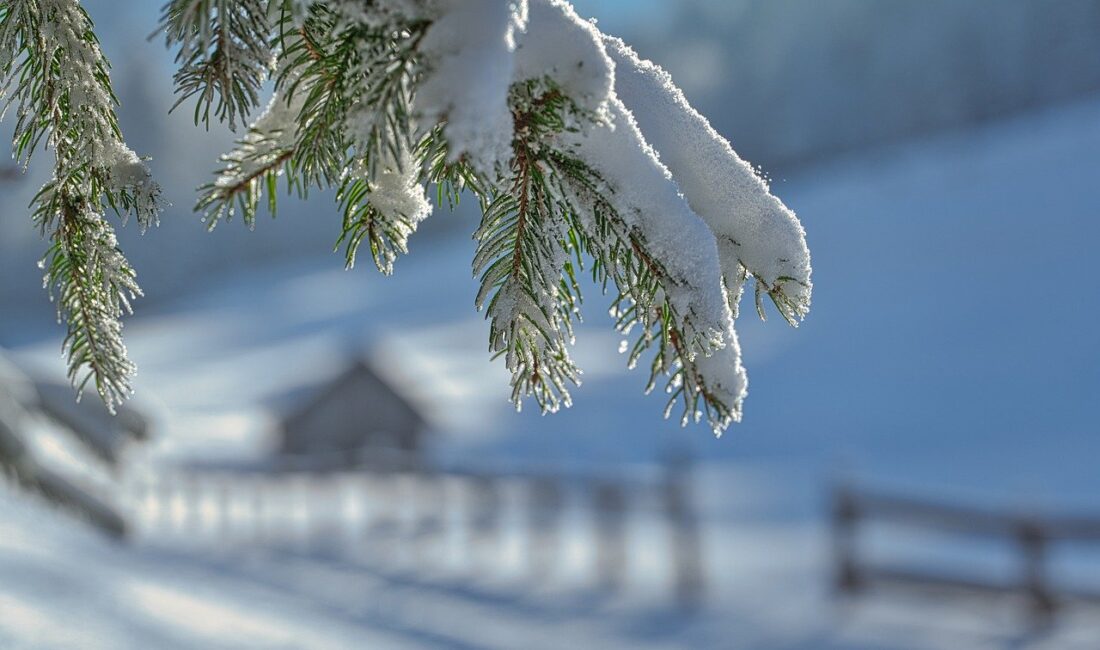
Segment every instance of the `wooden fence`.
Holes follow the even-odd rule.
[[[928,501],[849,486],[834,489],[832,516],[836,557],[836,585],[842,593],[854,594],[876,586],[926,587],[951,589],[990,594],[1015,594],[1027,597],[1035,624],[1049,624],[1059,607],[1072,601],[1100,602],[1100,591],[1088,591],[1057,586],[1051,581],[1051,555],[1058,545],[1072,543],[1095,545],[1100,551],[1100,518],[1022,514]],[[864,532],[871,524],[936,532],[956,537],[990,539],[1008,543],[1018,561],[1015,576],[1005,580],[960,575],[956,572],[901,564],[871,563],[861,542]]]
[[[567,559],[566,534],[578,536],[577,527],[567,525],[568,518],[585,520],[580,533],[589,557],[587,582],[604,592],[619,592],[636,572],[654,570],[651,556],[644,570],[636,551],[643,545],[652,557],[654,546],[664,555],[657,560],[670,598],[678,607],[693,608],[703,603],[705,565],[699,529],[692,505],[690,465],[682,458],[671,458],[663,465],[611,472],[529,467],[496,468],[428,465],[414,460],[397,462],[393,459],[352,466],[304,460],[258,471],[180,467],[136,480],[128,515],[136,537],[163,543],[218,547],[292,547],[361,557],[365,551],[375,561],[387,562],[400,554],[420,568],[455,554],[466,567],[488,570],[499,564],[507,542],[521,559],[516,570],[540,582],[553,577]],[[632,540],[639,518],[663,529],[655,536]]]

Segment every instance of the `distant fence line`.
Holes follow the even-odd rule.
[[[991,594],[1019,594],[1027,598],[1035,625],[1050,623],[1058,608],[1070,601],[1100,602],[1100,592],[1057,587],[1052,583],[1048,566],[1053,546],[1060,543],[1077,542],[1100,546],[1100,518],[1020,514],[923,500],[844,485],[834,489],[832,517],[836,564],[836,586],[842,593],[855,594],[876,586],[923,587],[956,589]],[[872,563],[860,543],[862,530],[871,523],[939,532],[955,536],[991,538],[1009,542],[1019,559],[1017,578],[1001,581],[907,565]]]
[[[566,554],[567,516],[586,517],[585,544],[593,549],[587,571],[592,585],[610,593],[622,590],[638,561],[631,553],[632,520],[642,514],[662,527],[669,594],[677,606],[694,609],[705,597],[705,559],[690,486],[691,468],[685,458],[669,458],[665,464],[612,473],[531,465],[521,466],[434,464],[404,454],[350,464],[313,458],[294,459],[252,470],[191,467],[170,468],[135,480],[129,518],[136,536],[163,542],[258,547],[294,544],[311,548],[340,546],[353,553],[373,548],[373,557],[385,561],[390,554],[413,554],[418,567],[429,565],[447,551],[458,551],[461,563],[475,569],[499,562],[506,537],[519,545],[524,573],[541,580],[561,571]]]

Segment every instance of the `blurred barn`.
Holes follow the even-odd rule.
[[[303,395],[281,420],[278,450],[282,456],[352,462],[389,457],[411,457],[421,452],[426,422],[420,411],[382,377],[365,360],[359,360],[333,379]]]

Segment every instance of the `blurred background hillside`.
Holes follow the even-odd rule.
[[[281,203],[277,220],[261,220],[251,233],[237,220],[208,233],[189,208],[234,134],[194,127],[188,109],[170,115],[172,58],[152,32],[160,3],[137,0],[86,0],[114,69],[126,140],[150,162],[173,206],[146,236],[127,226],[119,235],[147,294],[127,326],[127,340],[139,368],[137,404],[154,425],[141,467],[249,466],[268,458],[288,409],[363,359],[425,419],[429,454],[453,464],[475,459],[508,468],[551,468],[566,475],[646,475],[674,449],[695,458],[694,491],[707,563],[708,603],[696,618],[572,605],[546,609],[522,600],[531,583],[491,585],[491,598],[457,581],[441,592],[429,578],[346,586],[387,604],[388,612],[309,618],[331,575],[307,562],[279,574],[281,559],[190,561],[160,550],[130,559],[4,497],[0,559],[0,642],[28,640],[19,622],[52,615],[49,591],[66,580],[48,573],[53,557],[92,548],[105,569],[93,576],[71,567],[83,589],[109,580],[118,599],[101,611],[103,638],[231,648],[233,630],[280,630],[259,647],[344,647],[369,629],[383,647],[553,647],[556,624],[578,624],[570,642],[578,647],[883,648],[1096,647],[1100,612],[1075,613],[1044,637],[1017,629],[1021,617],[977,603],[887,606],[870,618],[837,616],[831,597],[833,558],[828,536],[829,488],[838,475],[945,501],[1024,511],[1100,514],[1100,446],[1094,404],[1100,385],[1100,293],[1094,285],[1100,210],[1100,1],[1094,0],[575,0],[575,7],[670,71],[690,99],[744,158],[758,166],[805,225],[814,262],[815,306],[799,331],[744,310],[738,325],[750,380],[745,420],[716,441],[708,430],[660,420],[662,398],[642,395],[644,376],[626,370],[601,297],[589,286],[576,355],[586,374],[573,409],[545,418],[507,405],[507,376],[484,352],[486,324],[472,308],[476,285],[467,272],[477,216],[470,205],[433,214],[389,279],[365,265],[347,273],[332,249],[340,223],[331,195]],[[44,248],[25,207],[44,178],[43,154],[23,179],[6,182],[0,218],[0,342],[23,367],[47,375],[62,373],[61,334],[35,264]],[[1015,576],[1010,549],[995,545],[934,548],[997,576]],[[169,613],[221,615],[225,629],[152,625],[129,604],[153,596]],[[1072,552],[1059,576],[1100,591],[1100,554]],[[211,575],[224,582],[224,599],[179,600]],[[262,585],[262,612],[237,608],[263,576],[277,575]],[[27,526],[53,531],[48,551],[35,551]],[[434,598],[430,616],[412,615],[425,592]],[[649,590],[644,574],[665,560],[651,558],[634,577]],[[323,621],[329,636],[310,636]]]

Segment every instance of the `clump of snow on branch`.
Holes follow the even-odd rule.
[[[706,341],[706,351],[722,347],[726,324],[732,317],[718,281],[720,271],[714,237],[703,221],[691,210],[653,149],[648,145],[630,113],[618,98],[613,98],[610,107],[610,123],[577,136],[571,144],[575,151],[601,175],[611,192],[611,203],[622,220],[625,234],[644,244],[655,262],[661,264],[674,283],[663,288],[692,341],[699,337]]]
[[[644,245],[650,263],[660,264],[668,278],[661,288],[674,310],[685,337],[682,364],[699,391],[704,389],[728,407],[728,416],[720,418],[718,429],[731,419],[739,419],[747,384],[729,305],[719,281],[721,271],[715,235],[686,202],[675,182],[614,88],[615,62],[609,57],[601,34],[592,23],[580,19],[568,3],[552,0],[533,0],[530,7],[529,30],[519,42],[517,72],[535,77],[550,76],[583,107],[601,116],[591,127],[568,135],[564,144],[593,168],[608,186],[610,201],[621,220],[621,237]]]
[[[123,143],[117,141],[110,144],[102,160],[114,194],[128,194],[133,200],[133,211],[136,215],[139,225],[143,228],[158,225],[159,215],[163,208],[160,187],[154,180],[148,168],[137,154]]]
[[[417,168],[411,155],[407,151],[403,151],[400,160],[391,160],[384,164],[371,186],[369,196],[370,203],[380,213],[390,219],[402,218],[408,222],[409,229],[405,233],[406,237],[415,231],[417,225],[431,214],[432,206],[427,198],[425,188],[419,181]]]
[[[355,265],[357,250],[363,241],[367,243],[377,268],[386,275],[392,274],[396,258],[408,252],[408,239],[432,212],[432,205],[427,197],[425,185],[421,182],[419,166],[413,154],[406,148],[398,146],[397,150],[384,149],[379,152],[380,161],[372,167],[361,158],[347,170],[336,197],[344,209],[344,231],[338,243],[347,243],[346,267],[350,269]]]
[[[419,119],[428,124],[445,123],[444,129],[453,161],[463,156],[476,168],[489,173],[510,158],[512,135],[512,121],[507,99],[513,75],[516,32],[525,26],[526,3],[506,0],[440,0],[435,17],[420,45],[420,50],[428,59],[428,72],[418,87],[416,105]]]
[[[660,153],[662,162],[668,167],[689,204],[713,231],[718,243],[724,280],[731,297],[731,304],[736,305],[746,271],[758,280],[775,299],[783,315],[793,323],[805,316],[809,308],[811,292],[810,257],[803,228],[792,211],[770,192],[766,183],[732,148],[688,102],[669,74],[651,62],[642,60],[620,39],[605,36],[604,41],[616,65],[615,93],[626,104],[648,140]]]
[[[518,42],[514,82],[552,77],[558,85],[581,109],[602,115],[614,93],[613,64],[600,40],[600,34],[593,23],[579,18],[571,4],[562,0],[531,0],[528,9],[528,28]]]

